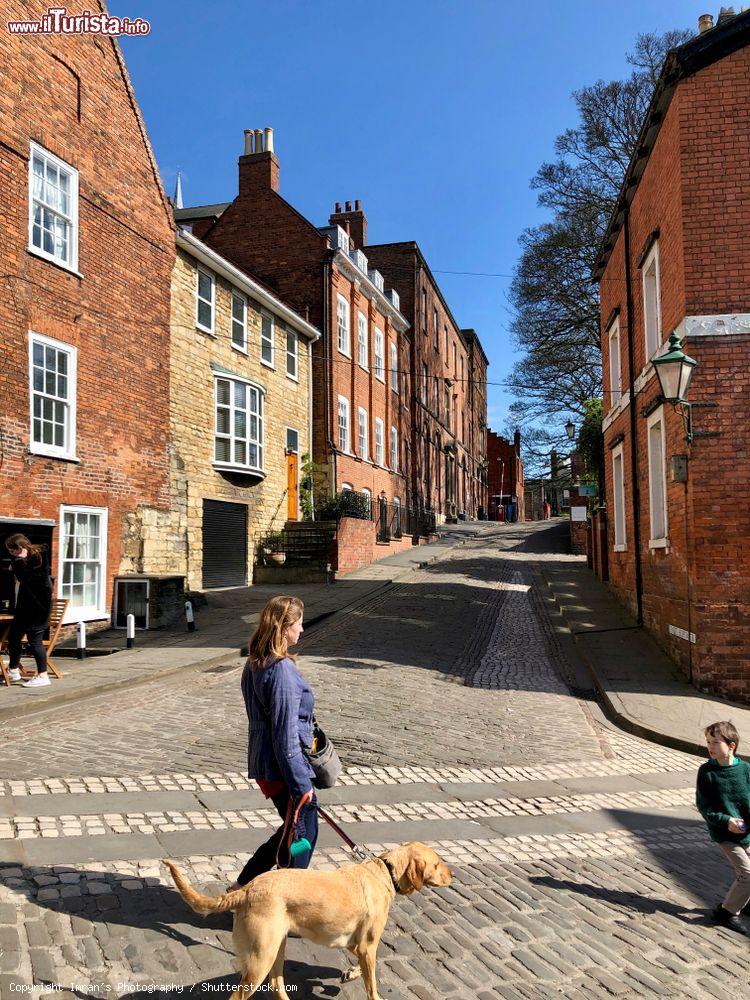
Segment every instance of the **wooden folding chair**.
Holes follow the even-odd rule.
[[[57,642],[69,601],[68,599],[53,599],[49,623],[49,638],[42,641],[46,652],[48,669],[59,680],[61,675],[51,659],[51,654]],[[35,671],[28,671],[22,667],[21,674],[28,677],[35,676]]]

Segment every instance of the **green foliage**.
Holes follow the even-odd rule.
[[[584,418],[578,434],[577,448],[583,460],[586,481],[599,483],[603,474],[604,458],[604,442],[602,426],[603,414],[603,407],[602,400],[598,398],[593,398],[586,401],[584,405]]]
[[[313,486],[314,480],[315,466],[308,452],[301,456],[301,478],[299,492],[301,512],[304,521],[310,521],[314,520]]]
[[[317,514],[319,520],[339,520],[344,517],[349,517],[366,520],[371,520],[371,501],[365,494],[350,491],[344,491],[324,500],[319,504]]]

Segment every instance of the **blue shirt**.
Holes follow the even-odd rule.
[[[242,690],[249,722],[248,741],[248,772],[250,777],[267,781],[282,780],[294,799],[311,790],[314,773],[302,749],[312,746],[314,697],[311,689],[302,677],[292,659],[284,658],[262,668],[252,668],[248,661],[242,675]]]

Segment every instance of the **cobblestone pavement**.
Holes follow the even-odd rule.
[[[722,855],[710,842],[692,804],[696,759],[627,736],[608,725],[587,693],[547,610],[534,565],[545,556],[545,526],[508,526],[504,538],[471,543],[437,565],[413,573],[357,611],[311,629],[300,649],[302,670],[314,686],[321,717],[348,765],[339,787],[323,797],[328,810],[360,841],[377,851],[415,837],[430,842],[454,869],[454,885],[396,901],[380,951],[379,980],[383,1000],[584,997],[750,997],[750,950],[747,940],[709,925],[705,916],[730,879]],[[246,733],[238,687],[239,663],[227,661],[226,669],[157,683],[22,720],[0,739],[0,999],[19,996],[18,986],[53,983],[62,998],[167,996],[183,985],[185,995],[222,995],[236,981],[228,921],[187,912],[161,861],[173,856],[197,885],[212,893],[222,891],[254,845],[267,836],[273,815],[243,771]],[[365,997],[361,982],[340,985],[346,955],[290,939],[286,975],[292,997]],[[349,856],[325,830],[314,863],[323,868],[349,863]]]

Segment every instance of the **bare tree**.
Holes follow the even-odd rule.
[[[530,184],[538,193],[538,204],[551,212],[550,220],[525,231],[520,238],[522,252],[509,293],[514,311],[512,330],[523,356],[513,369],[509,380],[516,398],[510,409],[511,422],[522,426],[528,463],[567,443],[562,426],[569,416],[583,418],[587,400],[602,395],[598,292],[591,280],[591,270],[636,143],[654,87],[668,51],[693,37],[689,31],[671,31],[663,35],[639,34],[634,50],[626,57],[633,70],[625,80],[599,81],[573,93],[579,122],[555,139],[556,159],[542,165]]]

